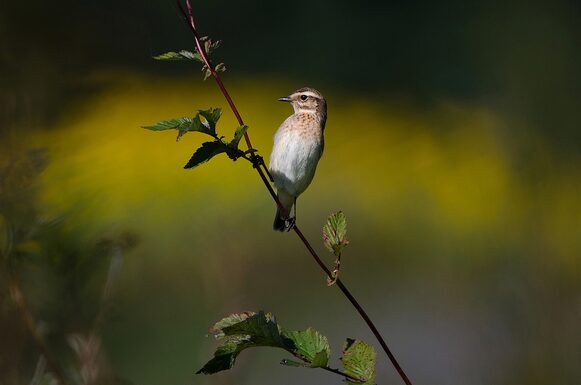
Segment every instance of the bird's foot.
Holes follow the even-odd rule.
[[[296,217],[292,217],[285,219],[285,231],[289,232],[290,231],[295,227],[296,223]]]
[[[256,154],[257,150],[256,149],[252,149],[245,152],[248,154],[250,154],[250,158],[253,166],[254,168],[258,168],[265,164],[264,163],[262,156]]]
[[[264,158],[256,153],[258,151],[255,149],[250,149],[245,152],[245,154],[250,154],[250,159],[252,163],[253,167],[253,168],[258,169],[262,168],[270,181],[274,183],[274,180],[264,161]]]

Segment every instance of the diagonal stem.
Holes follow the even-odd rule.
[[[239,125],[244,125],[242,118],[231,97],[225,87],[218,73],[214,70],[206,53],[197,31],[191,5],[190,0],[186,0],[187,12],[183,7],[180,0],[177,0],[177,4],[188,23],[188,25],[194,36],[197,49],[205,64],[208,68],[238,121]],[[388,347],[384,339],[366,312],[340,279],[337,279],[336,283],[340,290],[351,303],[363,319],[378,341],[394,367],[406,385],[413,385]],[[309,242],[296,224],[292,228],[312,256],[321,269],[325,272],[329,279],[333,279],[332,273],[327,267],[312,247]],[[278,207],[282,209],[283,207],[267,178],[263,170],[259,167],[255,167],[264,184]],[[247,131],[244,135],[249,151],[253,149]]]
[[[366,382],[360,378],[355,377],[344,372],[338,369],[329,367],[330,366],[326,366],[324,367],[320,367],[325,370],[339,375],[345,377],[345,379],[349,379],[352,382],[357,383],[361,383]]]
[[[186,20],[188,21],[188,25],[193,34],[194,34],[197,50],[218,86],[226,99],[238,122],[239,126],[243,126],[244,124],[243,120],[232,99],[214,68],[211,64],[196,28],[190,1],[186,0],[187,13],[184,9],[180,0],[177,0],[177,4]],[[244,136],[248,149],[253,149],[248,133],[244,132]]]
[[[240,114],[229,93],[225,87],[219,75],[213,67],[202,43],[200,35],[197,31],[191,5],[190,0],[186,0],[187,12],[183,7],[181,0],[176,0],[179,8],[194,36],[197,50],[206,66],[215,80],[223,95],[227,101],[237,120],[239,126],[246,125],[245,124]],[[247,132],[245,132],[244,137],[248,150],[252,150],[254,149],[251,143],[250,138]],[[273,179],[263,161],[261,164],[269,179],[273,182]],[[253,151],[251,157],[256,162],[256,156]],[[260,167],[256,167],[259,173],[263,173]]]

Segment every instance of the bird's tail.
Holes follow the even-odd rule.
[[[282,211],[278,206],[276,213],[273,225],[273,230],[282,232],[290,230],[289,226],[291,226],[289,221],[289,217],[290,213],[295,201],[295,197],[294,197],[282,189],[278,189],[277,194],[278,198],[284,209]]]
[[[274,220],[273,226],[273,230],[283,232],[286,230],[286,220],[282,218],[280,214],[280,210],[277,206],[276,214]]]

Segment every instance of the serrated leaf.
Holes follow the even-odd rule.
[[[182,60],[186,59],[183,56],[176,52],[167,52],[153,57],[153,59],[158,60],[162,60],[175,61]]]
[[[239,143],[248,129],[248,126],[244,125],[243,126],[239,126],[235,131],[233,140],[228,145],[234,148],[238,148]]]
[[[375,380],[376,353],[372,346],[360,340],[347,339],[344,345],[343,351],[341,359],[345,374],[361,379],[361,382],[354,382],[346,379],[346,382],[351,385],[373,385]]]
[[[257,313],[247,312],[233,314],[220,320],[210,329],[210,333],[216,336],[222,343],[215,352],[213,358],[204,365],[197,373],[211,374],[231,368],[235,363],[237,357],[240,352],[248,348],[265,346],[282,348],[304,362],[299,362],[287,359],[282,360],[281,364],[289,366],[315,368],[328,366],[330,351],[327,338],[311,328],[304,331],[282,331],[272,314],[261,311]]]
[[[193,52],[184,50],[182,50],[178,52],[182,57],[186,59],[198,61],[203,63],[203,60],[201,56],[198,52]]]
[[[243,321],[257,313],[248,311],[247,312],[237,313],[232,314],[222,319],[216,323],[214,325],[209,331],[212,334],[217,338],[223,338],[225,335],[222,330],[226,327],[231,326],[235,324]]]
[[[342,249],[349,243],[346,238],[347,226],[346,218],[342,211],[330,215],[326,223],[323,228],[323,241],[326,248],[338,257],[341,253]]]
[[[174,61],[189,60],[193,60],[201,62],[204,62],[199,54],[200,53],[183,50],[177,52],[168,52],[152,57],[156,60]]]
[[[216,141],[203,143],[201,147],[197,149],[188,162],[183,168],[188,169],[194,168],[208,161],[215,156],[221,153],[226,152],[227,148],[225,144],[218,140]]]
[[[221,328],[225,336],[248,335],[255,344],[259,344],[261,346],[268,346],[285,347],[285,342],[282,336],[278,325],[274,317],[272,314],[261,311],[260,312],[248,317],[240,322]]]
[[[292,341],[294,346],[291,348],[294,355],[299,357],[307,362],[309,367],[324,367],[328,364],[330,353],[330,348],[327,338],[311,328],[304,331],[287,331],[283,332],[283,335]]]
[[[171,129],[176,129],[179,131],[188,131],[192,124],[192,118],[182,117],[183,118],[178,118],[161,121],[149,126],[143,126],[143,128],[154,131],[159,131]]]
[[[257,313],[248,312],[235,314],[225,318],[215,324],[211,331],[222,338],[224,342],[216,351],[213,358],[201,369],[196,373],[212,374],[224,370],[229,369],[234,365],[236,358],[241,351],[250,347],[267,346],[277,347],[285,349],[287,345],[284,337],[280,334],[280,330],[272,314],[261,311]]]
[[[177,141],[187,132],[201,132],[211,136],[217,139],[216,130],[216,125],[221,115],[221,108],[211,108],[207,110],[200,110],[193,118],[185,117],[161,121],[149,126],[143,126],[143,128],[155,131],[174,129],[178,130],[178,134]],[[205,119],[203,120],[199,117],[201,116]]]
[[[253,345],[245,338],[229,338],[227,341],[217,348],[212,359],[205,364],[201,369],[196,372],[196,374],[212,374],[232,368],[234,366],[236,358],[241,351]]]

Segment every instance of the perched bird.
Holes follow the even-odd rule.
[[[293,227],[296,220],[296,200],[299,195],[304,192],[311,182],[314,176],[318,162],[322,155],[324,147],[324,131],[327,115],[327,109],[326,102],[321,93],[312,88],[304,87],[286,97],[278,98],[279,101],[290,102],[294,110],[294,114],[290,116],[281,124],[274,137],[274,144],[270,158],[269,169],[274,181],[278,198],[284,208],[277,208],[273,229],[277,231],[289,231]],[[289,216],[294,205],[294,217]]]

